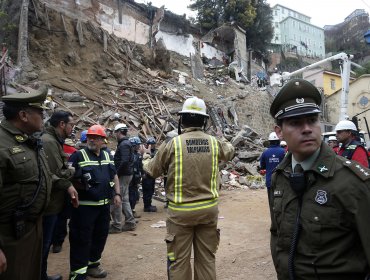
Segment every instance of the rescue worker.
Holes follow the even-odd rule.
[[[336,133],[336,137],[341,146],[338,151],[338,155],[356,161],[368,169],[369,165],[368,158],[366,149],[362,146],[360,142],[355,140],[357,136],[357,129],[354,123],[348,120],[342,120],[336,125],[335,129]]]
[[[103,278],[107,276],[107,272],[100,267],[100,262],[108,234],[110,218],[110,201],[112,197],[117,208],[121,203],[121,197],[118,179],[113,162],[107,152],[101,150],[106,134],[103,127],[99,125],[93,125],[88,129],[87,136],[87,148],[77,151],[74,155],[73,167],[76,168],[74,184],[78,190],[80,200],[80,204],[78,208],[73,208],[69,225],[70,229],[69,237],[70,243],[70,280],[86,279],[86,275],[96,278]],[[113,195],[113,186],[115,191]]]
[[[271,184],[272,193],[271,208],[273,213],[271,231],[271,252],[277,274],[278,280],[295,279],[310,279],[363,280],[370,271],[370,226],[369,222],[370,204],[370,170],[362,167],[355,162],[336,155],[331,148],[322,141],[319,117],[321,100],[321,94],[314,85],[302,79],[293,79],[286,84],[276,96],[270,107],[270,113],[276,120],[275,131],[280,139],[284,138],[289,147],[289,152],[282,162],[278,165],[273,174]]]
[[[80,139],[76,146],[77,149],[81,149],[86,147],[87,145],[87,130],[83,130],[80,135]]]
[[[49,119],[49,125],[46,129],[42,137],[44,148],[46,154],[49,167],[53,177],[52,189],[49,204],[45,211],[43,218],[43,247],[42,280],[62,280],[62,275],[47,276],[47,261],[50,248],[52,242],[53,234],[58,217],[64,208],[66,191],[75,208],[78,206],[78,195],[76,190],[69,179],[71,179],[74,174],[74,168],[67,165],[66,158],[63,149],[64,140],[71,135],[74,125],[72,114],[65,111],[55,111]]]
[[[335,153],[338,153],[339,147],[338,142],[336,136],[329,136],[328,140],[328,144],[330,148],[331,147]]]
[[[153,205],[152,204],[152,197],[154,193],[155,187],[155,179],[145,172],[143,172],[142,179],[143,202],[144,206],[144,212],[157,212],[157,207]],[[155,145],[156,147],[156,141],[153,137],[149,137],[146,142],[145,148],[149,150],[150,157],[152,158],[156,155],[155,154],[157,151]]]
[[[194,252],[194,279],[216,279],[215,256],[219,242],[219,232],[217,228],[218,214],[218,191],[219,183],[218,164],[220,160],[226,161],[231,160],[234,154],[234,147],[225,139],[219,140],[205,133],[204,129],[209,116],[206,112],[206,106],[203,100],[196,97],[186,99],[180,112],[179,129],[179,135],[161,145],[155,156],[151,160],[149,154],[144,155],[147,162],[143,161],[144,169],[148,174],[154,178],[166,173],[168,177],[166,184],[166,196],[169,202],[167,217],[167,234],[166,238],[168,266],[168,278],[172,280],[187,280],[192,279],[192,274],[190,261],[192,248]]]
[[[283,149],[284,148],[286,154],[288,151],[288,147],[286,141],[282,140],[280,143],[280,145]]]
[[[266,172],[266,179],[265,177],[268,196],[268,200],[270,201],[271,197],[270,187],[271,183],[271,176],[273,171],[276,167],[283,159],[285,155],[285,151],[284,148],[280,147],[280,140],[276,134],[275,132],[271,132],[268,137],[269,143],[269,147],[262,154],[260,158],[260,170],[265,170]]]
[[[47,108],[43,104],[47,93],[36,92],[34,93],[17,93],[1,97],[4,103],[3,110],[4,119],[0,124],[0,235],[0,280],[40,280],[41,276],[42,241],[42,214],[48,204],[51,190],[51,175],[41,141],[37,133],[43,131],[43,110]]]
[[[140,218],[140,215],[135,211],[135,207],[138,200],[139,202],[139,196],[140,198],[138,187],[139,189],[139,183],[141,182],[142,172],[143,174],[142,160],[142,156],[139,152],[140,147],[142,143],[139,137],[135,136],[136,137],[130,137],[129,140],[130,141],[132,145],[134,150],[133,169],[133,177],[130,183],[129,190],[129,200],[132,211],[135,218]]]
[[[115,207],[111,209],[112,213],[112,224],[110,228],[110,233],[119,233],[122,231],[134,231],[136,228],[136,222],[131,209],[129,201],[129,186],[133,176],[133,149],[128,136],[128,129],[127,125],[123,124],[116,124],[114,131],[118,142],[116,151],[114,155],[114,162],[119,180],[121,190],[122,200],[122,205],[119,207]],[[122,227],[122,212],[125,217],[125,222]]]

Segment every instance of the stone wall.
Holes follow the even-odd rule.
[[[267,91],[261,91],[255,90],[245,89],[236,96],[234,96],[218,100],[216,105],[222,108],[226,118],[227,116],[228,107],[234,106],[239,120],[238,123],[239,126],[247,125],[255,130],[262,137],[267,139],[268,135],[274,128],[275,123],[269,112],[270,108],[273,98]]]

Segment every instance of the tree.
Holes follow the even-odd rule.
[[[247,45],[253,49],[256,53],[261,55],[262,57],[267,55],[267,50],[266,46],[270,43],[273,35],[272,18],[272,10],[265,0],[191,0],[193,2],[188,8],[198,11],[197,20],[201,27],[207,30],[219,27],[226,22],[234,22],[246,31],[247,41]]]
[[[270,43],[274,32],[272,24],[272,11],[271,7],[267,4],[265,0],[259,0],[255,6],[256,10],[256,16],[254,20],[252,25],[248,28],[246,28],[246,33],[248,46],[250,46],[256,53],[265,58],[268,57],[267,47]]]
[[[208,31],[209,30],[213,28],[217,27],[222,24],[222,18],[223,10],[222,1],[218,0],[190,0],[196,2],[190,5],[189,4],[189,9],[193,10],[198,12],[197,19],[197,20],[200,25],[200,27]]]

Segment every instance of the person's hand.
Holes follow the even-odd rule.
[[[77,208],[79,205],[78,193],[75,188],[71,185],[68,189],[69,190],[67,190],[71,198],[71,202],[74,208]]]
[[[0,250],[0,274],[6,271],[7,267],[7,261],[5,255],[1,249]]]
[[[114,196],[114,203],[115,207],[120,207],[118,206],[122,203],[121,196],[117,194]]]
[[[151,150],[150,149],[150,144],[147,149],[145,146],[146,145],[140,145],[139,152],[139,153],[143,155],[147,153],[148,154],[150,154]]]

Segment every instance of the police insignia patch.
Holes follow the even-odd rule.
[[[25,141],[24,140],[24,137],[21,135],[16,135],[15,137],[16,141],[21,142]]]
[[[322,190],[318,190],[315,198],[315,201],[321,205],[326,204],[327,200],[328,200],[327,196],[327,192]]]
[[[317,167],[317,168],[320,173],[324,173],[328,171],[328,169],[325,165],[321,165]]]

